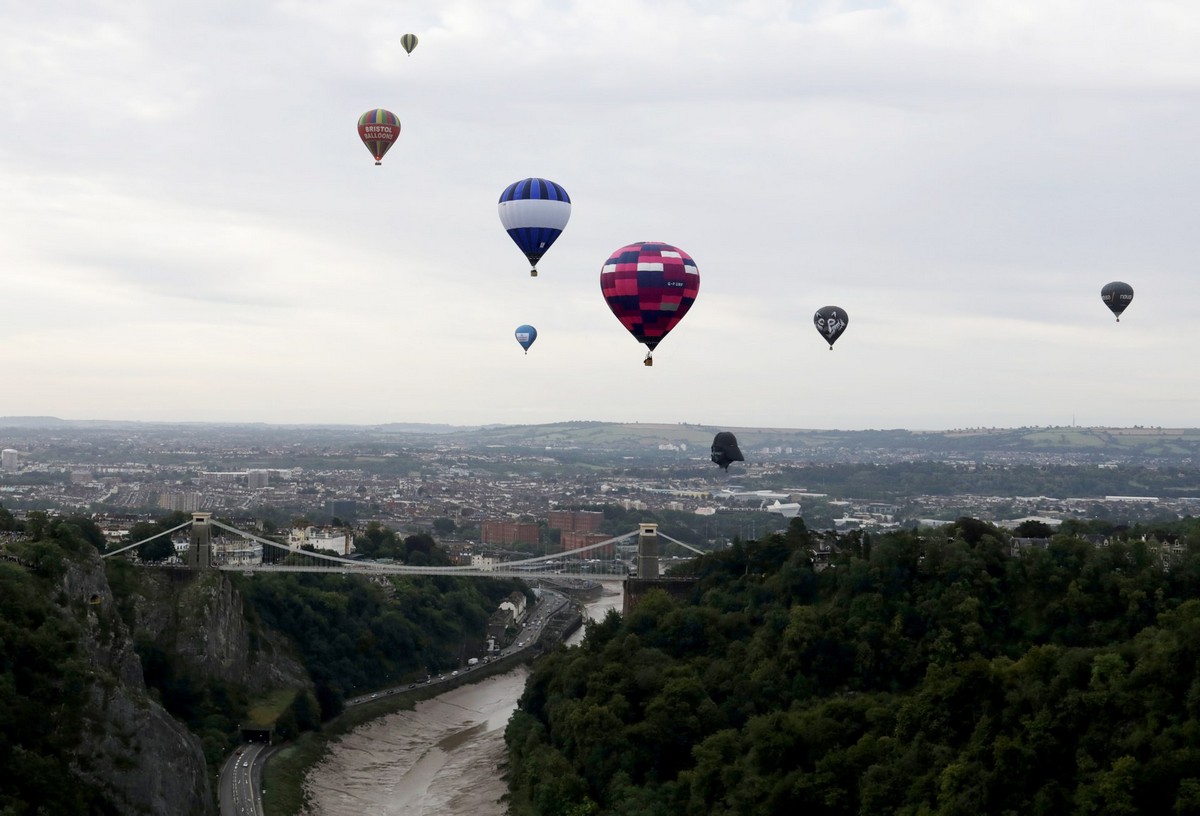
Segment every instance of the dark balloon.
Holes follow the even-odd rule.
[[[1101,290],[1101,298],[1115,316],[1118,322],[1121,315],[1131,302],[1133,298],[1133,289],[1129,284],[1119,281],[1107,283]]]
[[[726,471],[732,462],[745,460],[738,446],[736,438],[732,432],[719,432],[714,438],[711,449],[711,460]]]
[[[418,43],[418,37],[414,34],[408,33],[401,36],[401,44],[405,51],[410,55]]]
[[[819,333],[824,337],[829,344],[830,350],[834,349],[833,345],[845,330],[848,324],[848,316],[844,310],[835,306],[828,306],[818,309],[814,316],[814,324]]]

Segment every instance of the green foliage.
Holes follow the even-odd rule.
[[[0,504],[0,532],[12,532],[18,529],[18,525],[16,520],[12,513]]]
[[[70,550],[53,538],[14,548],[24,562],[34,556],[39,564],[32,569],[9,561],[0,561],[0,780],[0,813],[101,813],[106,811],[101,792],[75,780],[71,769],[81,729],[85,727],[83,705],[86,688],[96,681],[78,645],[78,626],[55,602],[55,581]],[[71,548],[85,543],[71,538],[71,531],[62,531]],[[39,528],[49,534],[48,523]]]
[[[555,653],[537,665],[507,733],[513,813],[678,814],[1055,814],[1194,813],[1200,796],[1200,548],[1190,546],[1182,564],[1166,572],[1140,537],[1114,539],[1103,547],[1060,533],[1046,547],[1009,557],[1003,531],[964,517],[941,529],[831,538],[839,554],[819,573],[808,555],[816,540],[802,525],[700,559],[690,600],[650,592],[624,620],[614,615],[590,626],[582,647]]]
[[[138,557],[144,561],[154,562],[164,560],[176,554],[170,536],[161,534],[182,524],[187,518],[181,518],[184,514],[176,512],[168,515],[156,522],[136,522],[125,535],[127,544],[141,541],[146,542],[137,548]],[[160,536],[150,541],[145,540],[157,535]]]
[[[1048,538],[1052,536],[1054,532],[1050,525],[1044,522],[1030,519],[1022,522],[1014,529],[1014,535],[1018,537],[1029,538]]]
[[[315,683],[320,720],[339,713],[346,697],[457,665],[464,643],[481,639],[489,615],[518,584],[511,581],[439,578],[389,578],[386,586],[355,576],[307,574],[259,575],[238,584],[252,614],[268,628],[290,637]],[[419,535],[413,537],[412,553],[424,552]],[[301,726],[312,716],[297,711],[297,724]]]
[[[391,559],[402,563],[420,566],[448,566],[451,560],[445,550],[441,549],[430,535],[424,533],[402,537],[393,530],[376,521],[368,523],[363,535],[354,537],[355,551],[364,557],[374,559]]]

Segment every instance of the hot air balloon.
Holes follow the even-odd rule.
[[[649,349],[643,365],[653,365],[652,353],[661,340],[677,325],[693,304],[698,293],[700,277],[694,260],[680,249],[661,242],[640,242],[623,247],[614,252],[602,267],[600,281],[602,292],[611,310],[631,334]]]
[[[418,43],[418,37],[414,34],[409,33],[402,35],[400,41],[402,46],[406,52],[410,55]]]
[[[817,330],[827,340],[830,350],[834,349],[833,345],[845,330],[848,324],[848,317],[845,311],[835,306],[827,306],[818,309],[814,316],[814,324]]]
[[[515,331],[515,337],[518,343],[520,344],[527,354],[528,350],[537,338],[537,330],[533,326],[525,324],[518,327]]]
[[[531,276],[538,276],[536,266],[538,262],[564,229],[570,217],[571,205],[569,196],[561,186],[549,180],[531,177],[511,184],[501,194],[498,205],[500,220],[510,236],[531,263]]]
[[[1102,300],[1114,314],[1119,323],[1120,316],[1132,301],[1134,292],[1132,287],[1128,284],[1120,281],[1115,281],[1107,284],[1102,288],[1101,293]]]
[[[401,128],[398,118],[390,111],[380,108],[366,112],[358,120],[358,132],[363,142],[374,157],[376,165],[380,165],[383,157],[399,136]]]
[[[723,431],[716,434],[711,447],[711,460],[726,471],[731,463],[737,461],[744,461],[744,458],[738,446],[736,438],[732,432]]]

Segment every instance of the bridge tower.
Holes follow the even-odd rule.
[[[659,543],[657,533],[657,523],[639,523],[639,529],[637,547],[637,575],[639,579],[651,579],[659,577]]]
[[[193,512],[190,530],[190,543],[186,561],[189,569],[207,569],[212,567],[211,542],[211,528],[210,521],[212,514],[207,512]]]

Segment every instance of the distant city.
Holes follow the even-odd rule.
[[[291,533],[330,549],[345,550],[346,531],[375,522],[404,533],[432,531],[440,539],[474,545],[477,554],[489,547],[554,553],[594,544],[638,514],[669,518],[701,545],[718,546],[785,526],[798,515],[813,529],[880,530],[970,516],[1011,527],[1034,518],[1054,527],[1064,519],[1105,517],[1123,522],[1179,518],[1200,513],[1200,478],[1192,457],[1200,447],[1200,431],[1188,429],[1090,429],[1076,428],[977,429],[942,432],[736,429],[747,459],[722,472],[709,461],[709,444],[716,429],[707,426],[577,423],[456,429],[448,426],[296,426],[70,422],[48,418],[0,418],[0,505],[18,515],[34,510],[93,516],[116,543],[134,522],[175,512],[207,512]],[[605,526],[605,512],[618,519]]]

